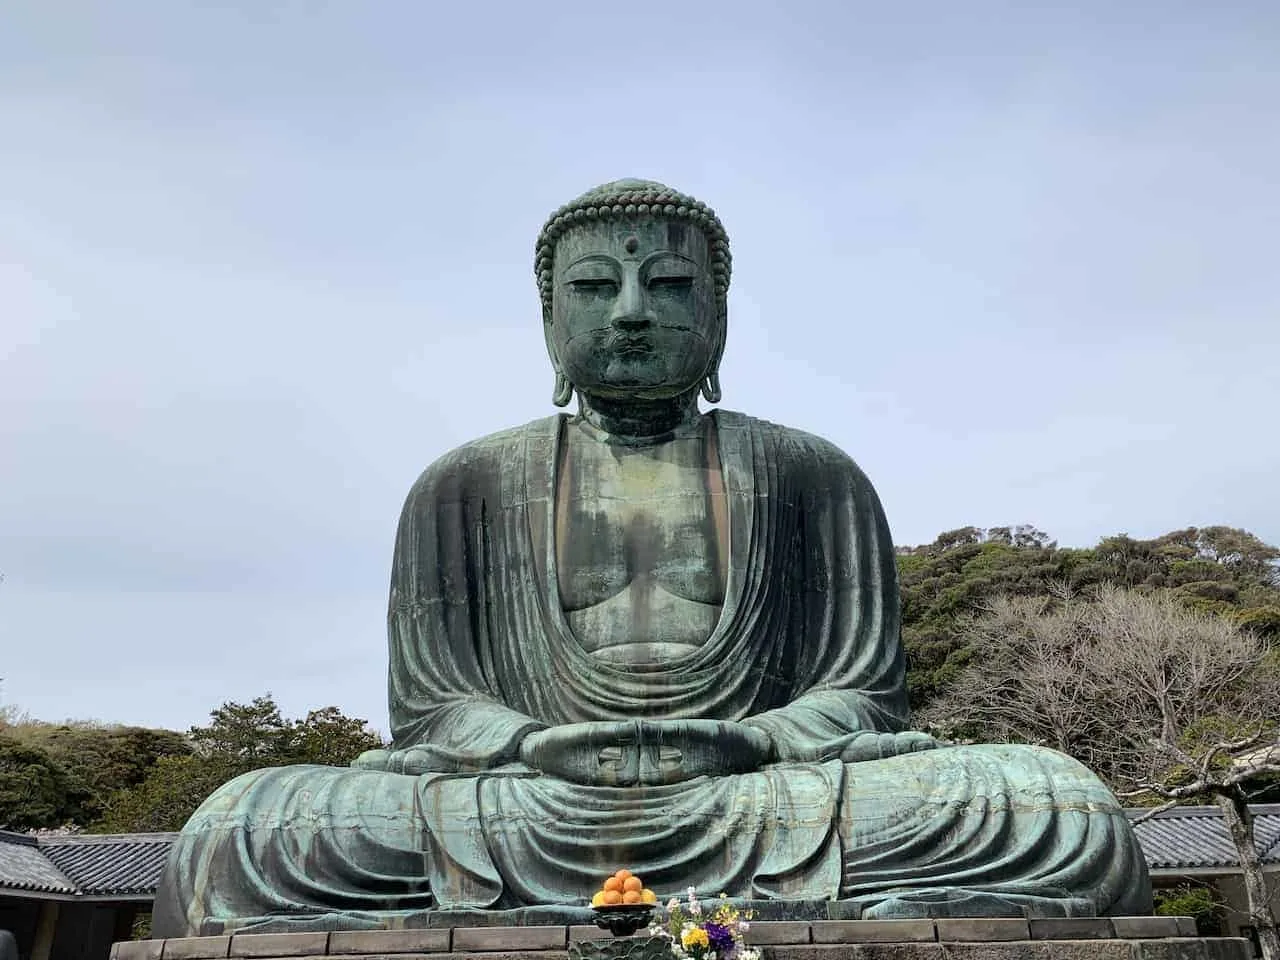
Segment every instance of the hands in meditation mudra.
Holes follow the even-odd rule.
[[[514,909],[587,903],[600,874],[622,864],[644,875],[659,895],[688,888],[752,900],[839,901],[871,918],[953,915],[1081,916],[1149,911],[1151,895],[1145,863],[1122,810],[1106,787],[1078,762],[1047,749],[1020,745],[950,746],[909,730],[892,539],[872,484],[842,451],[815,436],[724,410],[699,411],[698,397],[718,403],[730,265],[727,235],[712,210],[658,183],[620,180],[597,188],[555,212],[538,239],[535,266],[559,407],[578,397],[578,414],[547,418],[467,444],[429,466],[408,495],[396,538],[389,611],[391,749],[368,752],[347,769],[309,766],[258,770],[223,785],[193,816],[176,843],[156,901],[155,935],[390,925],[421,911]]]

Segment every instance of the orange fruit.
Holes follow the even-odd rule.
[[[624,879],[623,884],[623,892],[640,892],[643,888],[643,884],[640,878],[633,875]]]
[[[623,889],[623,880],[615,876],[607,879],[603,885],[604,892],[617,892],[621,893]]]
[[[657,897],[655,892],[646,888],[641,891],[641,902],[649,904],[653,904],[657,902]]]
[[[617,871],[614,876],[619,880],[624,882],[629,878],[633,876],[632,872],[625,868]]]
[[[623,895],[616,890],[609,890],[604,892],[603,896],[605,905],[617,905],[623,901]]]
[[[628,904],[637,904],[641,902],[641,893],[637,890],[628,890],[623,895],[623,903]]]

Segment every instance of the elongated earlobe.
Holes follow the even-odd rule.
[[[719,403],[722,397],[722,392],[718,374],[718,371],[711,371],[703,381],[701,388],[701,393],[705,400],[710,403]]]
[[[557,371],[555,377],[555,385],[552,400],[554,405],[558,407],[566,407],[570,402],[573,395],[573,386],[566,376],[561,372]]]

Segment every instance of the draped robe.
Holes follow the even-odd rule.
[[[949,748],[866,761],[866,736],[903,730],[908,720],[894,555],[884,514],[869,481],[845,454],[819,438],[730,412],[715,411],[715,424],[728,507],[729,553],[725,601],[718,625],[697,652],[661,665],[610,664],[587,654],[570,630],[559,600],[555,542],[555,476],[564,417],[549,418],[463,446],[428,468],[408,496],[397,534],[389,612],[391,721],[396,748],[418,747],[427,772],[419,776],[307,766],[252,772],[225,785],[196,812],[176,843],[157,899],[156,928],[170,935],[240,928],[279,929],[282,916],[356,927],[423,910],[515,908],[584,902],[605,874],[625,864],[662,895],[688,887],[755,900],[854,900],[868,917],[1028,909],[1043,916],[1142,910],[1151,901],[1146,868],[1124,815],[1104,786],[1077,762],[1048,750],[1010,746]],[[518,745],[527,733],[568,722],[643,719],[737,720],[770,733],[777,761],[756,772],[644,787],[582,786],[543,775],[518,762]]]

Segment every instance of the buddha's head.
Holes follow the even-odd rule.
[[[730,261],[727,235],[716,215],[704,204],[653,181],[619,180],[595,188],[553,213],[539,236],[535,260],[548,350],[556,373],[555,403],[566,406],[575,390],[588,396],[613,399],[666,400],[701,390],[710,403],[720,400],[718,369],[725,341]]]

